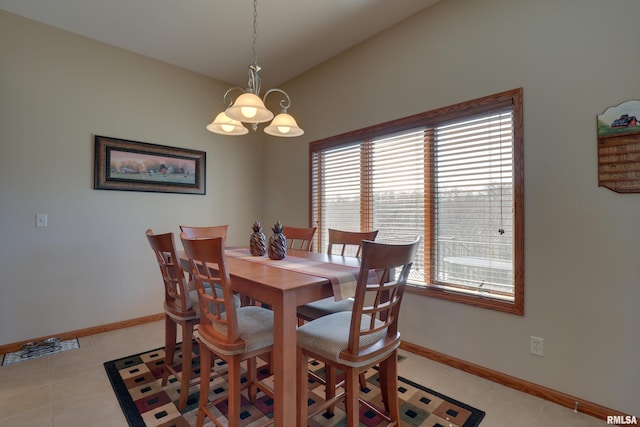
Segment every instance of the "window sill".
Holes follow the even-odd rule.
[[[466,294],[461,292],[457,292],[433,286],[418,286],[408,284],[405,290],[409,293],[429,297],[436,298],[469,305],[503,312],[522,316],[524,313],[524,307],[522,298],[515,297],[515,302],[503,301],[478,295]]]

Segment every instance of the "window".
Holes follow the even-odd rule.
[[[524,297],[524,210],[522,115],[522,92],[521,88],[359,130],[312,143],[310,147],[310,207],[312,224],[319,227],[314,250],[326,251],[328,228],[357,231],[378,229],[378,241],[408,241],[422,234],[423,243],[414,263],[408,291],[523,315]]]

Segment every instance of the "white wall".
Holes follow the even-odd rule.
[[[222,104],[222,95],[229,85],[211,79],[0,11],[0,231],[0,345],[163,312],[158,268],[143,232],[150,227],[157,232],[179,232],[179,224],[197,225],[230,224],[229,243],[244,244],[251,233],[250,225],[262,212],[262,141],[258,135],[237,139],[210,134],[205,128]],[[206,196],[93,190],[93,138],[95,134],[206,151],[207,157]],[[48,228],[35,228],[35,213],[48,213]]]
[[[616,194],[597,185],[596,114],[625,100],[640,98],[638,2],[631,0],[535,0],[443,0],[423,13],[308,72],[285,86],[295,103],[291,111],[305,130],[304,140],[310,141],[521,86],[524,90],[525,198],[525,315],[521,317],[408,294],[403,307],[401,329],[406,340],[449,355],[598,403],[607,407],[638,415],[640,405],[639,329],[640,325],[640,268],[638,244],[640,240],[640,194]],[[306,224],[308,212],[307,179],[300,181],[299,174],[307,171],[307,143],[291,150],[281,142],[267,141],[265,214],[271,211],[269,201],[286,195],[293,220]],[[542,358],[528,354],[530,335],[545,338],[545,354]],[[279,168],[299,163],[295,170]]]

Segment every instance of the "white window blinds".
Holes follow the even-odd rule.
[[[328,228],[351,231],[360,230],[360,211],[361,199],[360,184],[361,180],[360,153],[360,147],[358,143],[350,146],[334,148],[314,153],[312,157],[312,200],[313,224],[323,224],[318,228],[317,236],[314,240],[315,251],[326,252],[328,240]]]
[[[487,113],[475,118],[440,126],[435,129],[431,158],[434,230],[436,237],[433,249],[432,282],[444,286],[451,285],[474,292],[491,293],[508,299],[513,297],[513,172],[513,130],[511,109]]]
[[[372,201],[370,212],[372,228],[379,231],[377,240],[394,243],[411,241],[418,235],[425,236],[425,193],[424,189],[425,161],[425,148],[424,129],[414,129],[409,131],[375,139],[371,144],[371,154],[370,165],[367,169],[370,173]],[[421,244],[412,268],[410,280],[415,284],[425,284],[424,255],[424,244]]]
[[[414,263],[409,283],[427,294],[516,313],[522,313],[523,277],[523,199],[521,90],[515,90],[356,131],[310,144],[311,164],[311,221],[318,229],[315,250],[326,252],[328,228],[357,231],[379,230],[377,241],[394,242],[410,241],[418,234],[424,238]]]

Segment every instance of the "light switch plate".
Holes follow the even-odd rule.
[[[47,219],[47,214],[41,213],[40,214],[36,214],[35,227],[40,228],[47,227],[48,217]]]

